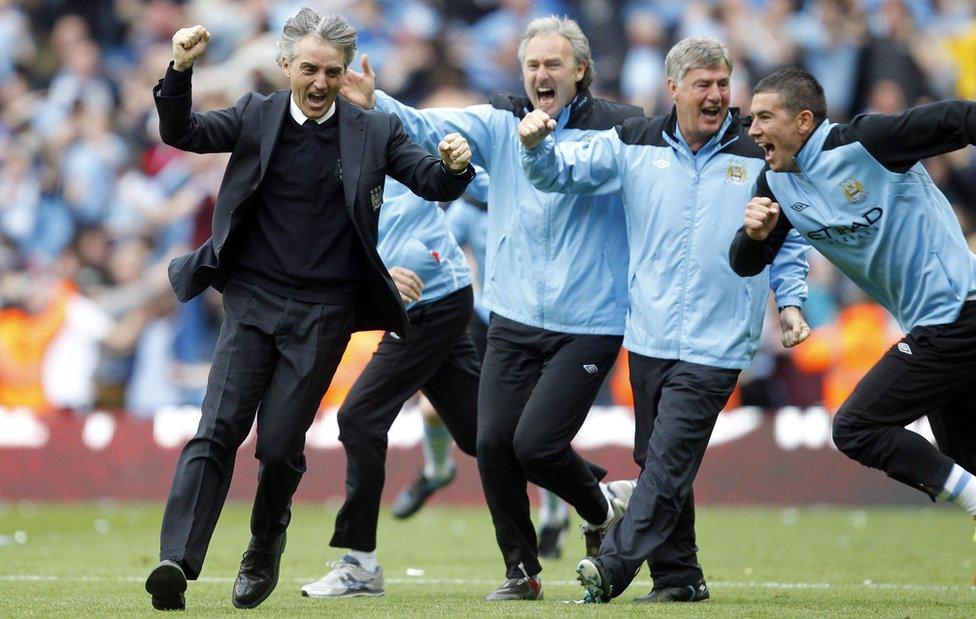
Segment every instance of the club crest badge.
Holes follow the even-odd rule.
[[[733,161],[727,167],[725,175],[725,182],[737,185],[742,185],[746,183],[748,179],[748,171],[744,164],[737,161]]]
[[[370,192],[370,199],[372,208],[374,211],[380,208],[383,202],[383,187],[384,186],[380,185],[373,188]]]
[[[869,196],[868,192],[860,181],[852,177],[849,177],[841,183],[840,187],[846,200],[853,205],[863,203]]]

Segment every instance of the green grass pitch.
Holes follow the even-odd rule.
[[[252,615],[288,616],[349,615],[374,616],[632,616],[643,615],[767,617],[971,617],[976,615],[976,597],[970,585],[976,554],[971,523],[958,508],[851,509],[847,508],[707,508],[699,510],[697,542],[713,599],[702,604],[647,608],[630,601],[650,588],[645,568],[631,589],[608,605],[576,605],[582,591],[572,579],[583,541],[571,532],[562,559],[544,563],[544,602],[483,603],[481,598],[503,580],[503,570],[486,509],[433,507],[402,523],[383,514],[380,525],[379,557],[386,570],[387,596],[367,599],[314,600],[300,597],[299,586],[324,574],[326,562],[339,556],[327,546],[335,505],[296,505],[277,591]],[[143,587],[144,577],[156,560],[161,505],[113,503],[71,505],[0,502],[0,616],[68,616],[125,617],[154,615]],[[226,508],[216,531],[201,580],[190,584],[186,617],[240,614],[229,602],[231,584],[248,537],[248,506],[233,503]]]

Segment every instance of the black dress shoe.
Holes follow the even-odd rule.
[[[272,593],[278,582],[280,562],[286,543],[286,533],[282,532],[276,539],[267,544],[257,544],[253,538],[243,556],[239,572],[234,585],[232,599],[233,605],[238,608],[253,608],[259,605]]]
[[[145,588],[151,595],[152,606],[157,610],[169,611],[174,610],[185,611],[185,597],[184,593],[187,587],[187,579],[181,566],[176,562],[169,560],[163,560],[151,571],[146,581]]]

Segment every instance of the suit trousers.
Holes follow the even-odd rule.
[[[337,516],[331,546],[368,552],[376,549],[377,522],[384,483],[388,432],[405,402],[419,390],[426,395],[461,450],[474,457],[476,436],[478,384],[480,375],[480,357],[467,331],[473,305],[472,288],[468,286],[446,296],[411,308],[408,313],[412,329],[410,340],[403,340],[390,333],[385,334],[372,358],[349,392],[338,413],[339,438],[345,449],[347,461],[346,498]]]
[[[216,346],[198,430],[180,454],[162,522],[160,558],[180,562],[190,580],[198,577],[231,481],[237,451],[257,418],[257,442],[255,456],[259,461],[258,479],[250,526],[253,538],[260,543],[270,542],[286,529],[290,519],[290,501],[306,468],[304,453],[305,437],[350,338],[355,319],[355,306],[300,302],[276,295],[234,276],[226,284],[223,295],[224,316]]]
[[[676,360],[657,359],[630,352],[629,357],[630,375],[635,405],[635,459],[642,469],[627,511],[622,519],[610,528],[601,547],[599,557],[611,584],[611,596],[617,596],[628,586],[644,561],[648,561],[655,588],[694,585],[704,578],[698,561],[694,527],[695,517],[692,486],[717,418],[735,388],[739,370],[719,368]]]
[[[607,471],[579,457],[570,444],[581,427],[605,378],[615,362],[622,340],[621,336],[560,333],[526,325],[491,314],[486,355],[482,367],[482,379],[479,387],[477,457],[480,475],[506,569],[506,578],[523,577],[523,570],[532,576],[540,572],[536,533],[531,521],[527,482],[531,482],[552,492],[572,505],[585,521],[597,523],[606,520],[608,504],[598,484]]]

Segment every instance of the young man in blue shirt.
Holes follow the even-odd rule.
[[[976,518],[976,457],[976,397],[976,256],[969,248],[952,208],[919,160],[976,144],[976,102],[944,101],[916,107],[897,115],[862,114],[845,125],[827,121],[825,98],[820,84],[808,73],[793,66],[776,72],[757,84],[751,108],[754,120],[749,133],[764,150],[767,164],[730,251],[731,265],[738,274],[751,277],[773,259],[786,235],[794,229],[897,319],[905,334],[864,377],[838,411],[833,422],[833,441],[844,454],[932,497],[958,504]],[[924,415],[928,415],[939,449],[904,426]]]

